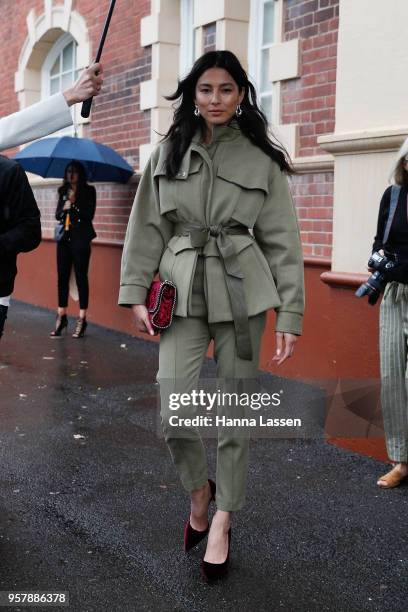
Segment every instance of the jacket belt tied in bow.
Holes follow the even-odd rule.
[[[180,235],[189,235],[192,247],[196,248],[203,247],[212,236],[216,238],[216,242],[223,266],[227,290],[229,295],[236,336],[237,355],[242,359],[252,360],[252,349],[249,330],[248,312],[243,284],[243,275],[240,269],[238,258],[229,234],[248,234],[248,228],[244,225],[237,222],[207,226],[194,222],[185,221],[175,223],[175,234]]]

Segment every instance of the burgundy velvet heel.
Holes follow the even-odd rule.
[[[225,561],[221,563],[212,563],[206,562],[203,558],[201,565],[201,573],[203,578],[205,582],[210,583],[225,577],[228,572],[230,555],[231,527],[228,532],[228,551],[227,556]]]
[[[208,534],[209,530],[209,524],[206,529],[202,531],[195,530],[191,525],[189,518],[185,524],[184,533],[184,551],[188,552],[194,547],[200,543]],[[211,495],[210,502],[215,501],[216,487],[215,482],[208,478],[209,486],[210,484]]]

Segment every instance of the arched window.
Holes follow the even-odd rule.
[[[63,34],[55,43],[49,52],[42,66],[42,73],[41,96],[43,99],[61,91],[65,91],[74,83],[78,76],[77,63],[77,44],[70,34]],[[74,128],[70,127],[58,132],[58,134],[74,134]]]

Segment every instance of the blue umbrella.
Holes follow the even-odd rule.
[[[87,174],[87,179],[91,182],[115,182],[126,183],[133,174],[133,170],[126,160],[111,148],[88,139],[65,136],[42,139],[31,144],[18,153],[14,157],[25,170],[46,178],[63,178],[66,166],[73,160],[80,161],[85,167]]]

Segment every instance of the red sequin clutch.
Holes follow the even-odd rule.
[[[163,281],[153,281],[148,291],[145,304],[147,308],[150,321],[154,329],[159,332],[169,327],[172,321],[176,300],[176,287],[170,280],[165,280]]]

